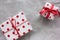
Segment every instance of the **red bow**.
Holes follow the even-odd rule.
[[[54,7],[53,3],[50,9],[46,7],[43,7],[44,10],[41,11],[40,14],[47,13],[49,14],[45,17],[48,18],[50,15],[51,12],[54,16],[58,15],[58,10],[55,10],[53,9]]]

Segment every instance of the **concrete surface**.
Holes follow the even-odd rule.
[[[10,17],[16,14],[20,11],[24,11],[24,13],[25,13],[28,20],[30,21],[33,28],[33,29],[34,30],[21,38],[16,40],[60,40],[60,17],[55,18],[55,20],[51,21],[47,20],[43,18],[39,15],[39,12],[42,8],[45,3],[45,2],[49,2],[54,3],[57,7],[58,5],[60,8],[60,6],[59,6],[60,2],[59,3],[60,0],[0,0],[0,23],[2,23],[8,19]],[[1,31],[0,32],[0,40],[6,40],[5,36],[3,35]]]

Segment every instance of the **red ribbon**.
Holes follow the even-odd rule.
[[[14,30],[15,35],[19,35],[17,36],[20,37],[20,35],[17,28],[16,24],[16,20],[15,19],[11,19],[10,21],[13,29],[14,29]],[[16,30],[17,34],[15,32]],[[15,23],[14,24],[14,22],[15,22]]]
[[[48,18],[50,15],[51,12],[54,16],[58,15],[58,10],[55,10],[53,9],[54,7],[53,3],[50,9],[46,7],[43,7],[44,10],[41,11],[40,14],[47,13],[49,14],[45,17]]]

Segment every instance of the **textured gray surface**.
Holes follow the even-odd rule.
[[[2,23],[8,19],[10,17],[16,14],[20,11],[24,11],[24,13],[25,13],[28,20],[30,21],[33,28],[33,31],[24,36],[20,39],[17,40],[60,40],[60,17],[58,17],[54,20],[53,21],[49,21],[43,18],[39,15],[39,11],[43,8],[41,7],[46,3],[44,2],[48,2],[55,3],[55,5],[59,6],[59,2],[60,4],[59,0],[0,0],[0,23]],[[1,32],[0,30],[0,40],[6,40],[5,37]]]

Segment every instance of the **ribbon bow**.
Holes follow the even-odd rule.
[[[58,9],[56,10],[52,9],[54,8],[54,5],[52,4],[50,9],[46,7],[43,7],[43,9],[40,13],[40,14],[47,13],[49,14],[46,16],[47,19],[50,15],[51,12],[53,15],[54,16],[58,15]],[[47,4],[47,6],[48,6],[48,5]]]

